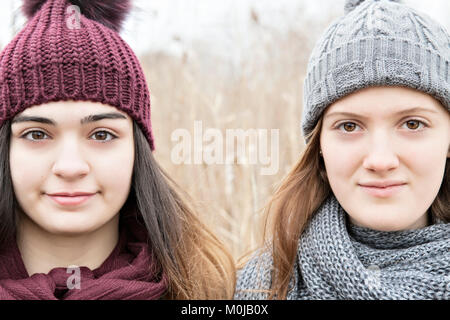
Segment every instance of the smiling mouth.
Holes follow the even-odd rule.
[[[358,186],[362,188],[363,192],[364,191],[370,195],[375,197],[384,198],[390,197],[396,194],[401,191],[402,191],[406,184],[400,184],[398,185],[393,185],[385,187],[366,186],[360,185]]]
[[[80,205],[84,203],[95,196],[95,194],[90,194],[92,195],[69,196],[62,196],[58,195],[56,196],[48,195],[53,201],[60,205],[65,206],[75,206]]]

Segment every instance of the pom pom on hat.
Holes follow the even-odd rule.
[[[356,8],[358,6],[366,0],[347,0],[345,4],[344,9],[346,14],[350,12]],[[401,3],[401,0],[390,0],[388,1],[397,2]],[[371,0],[367,0],[365,1],[369,1]],[[377,1],[379,0],[374,0]]]
[[[67,0],[68,4],[72,4],[78,6],[82,14],[87,18],[96,21],[117,32],[119,32],[127,14],[131,10],[130,0]],[[32,18],[47,0],[23,0],[22,11],[28,19]]]
[[[46,1],[47,0],[24,0],[23,3],[22,7],[22,11],[27,18],[29,19],[34,16],[34,15],[42,6]]]

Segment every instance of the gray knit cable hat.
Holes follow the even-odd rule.
[[[302,129],[305,141],[309,143],[306,137],[313,129],[326,107],[337,100],[359,89],[371,86],[387,85],[406,86],[430,94],[438,100],[450,111],[450,36],[443,27],[424,14],[419,13],[398,1],[380,0],[353,0],[346,3],[344,16],[334,21],[318,41],[310,57],[304,87],[304,102],[302,114]]]

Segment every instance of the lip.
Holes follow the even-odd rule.
[[[60,205],[67,206],[76,206],[84,203],[88,200],[92,198],[96,193],[86,194],[86,193],[82,195],[70,196],[52,195],[48,194],[49,197],[58,204]]]
[[[388,180],[384,181],[373,181],[360,183],[358,184],[367,187],[376,187],[381,188],[398,185],[402,185],[406,183],[405,182],[400,180]]]
[[[370,195],[381,198],[386,198],[392,196],[396,194],[402,190],[406,184],[407,183],[401,183],[403,184],[392,185],[384,187],[380,187],[370,186],[359,185],[362,189],[364,191]]]
[[[71,192],[73,193],[67,192],[60,192],[49,194],[47,195],[54,196],[71,196],[69,197],[79,196],[92,195],[96,193],[97,192],[80,192],[76,191],[78,192]]]

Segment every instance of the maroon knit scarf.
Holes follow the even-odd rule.
[[[156,264],[149,251],[146,239],[147,235],[145,228],[137,222],[134,216],[121,217],[119,242],[106,260],[97,269],[91,270],[87,267],[80,267],[80,288],[68,289],[67,282],[71,287],[74,273],[63,267],[53,268],[48,274],[40,273],[29,276],[23,263],[16,241],[10,241],[10,245],[0,250],[0,300],[7,300],[130,300],[149,300],[161,298],[167,289],[167,278],[165,274],[157,271]]]

